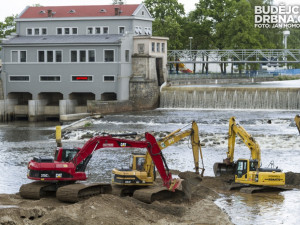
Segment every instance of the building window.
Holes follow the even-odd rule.
[[[156,48],[157,52],[160,52],[160,43],[157,43],[157,50]]]
[[[119,34],[124,34],[125,32],[125,27],[119,27]]]
[[[33,33],[32,34],[32,30],[33,29],[29,28],[27,30],[27,35],[32,35]]]
[[[143,17],[145,15],[145,11],[143,11],[141,13]]]
[[[30,76],[28,75],[10,75],[9,78],[9,82],[29,82],[30,80]]]
[[[69,35],[70,33],[70,28],[64,28],[64,33],[65,35]]]
[[[38,51],[38,62],[62,62],[62,51]],[[54,57],[55,55],[55,59]]]
[[[70,28],[71,27],[59,27],[61,28],[57,28],[57,35],[73,35],[71,34],[75,35],[78,34],[78,28],[74,27]]]
[[[71,53],[71,62],[77,62],[77,50],[72,50]]]
[[[95,62],[95,50],[88,50],[88,62]]]
[[[11,61],[14,62],[19,62],[18,57],[18,51],[12,51],[11,55],[12,53],[12,56],[11,59],[12,57]]]
[[[109,28],[107,27],[103,27],[103,34],[108,34],[109,32]]]
[[[104,75],[103,77],[103,81],[106,82],[115,82],[115,76],[113,75]]]
[[[93,34],[93,27],[88,27],[87,30],[87,34]]]
[[[54,76],[44,75],[40,75],[40,82],[60,82],[61,80],[61,76]]]
[[[42,32],[42,35],[47,35],[47,29],[45,28],[40,29],[42,30],[41,34]]]
[[[14,50],[12,51],[11,52],[11,61],[17,63],[22,62],[26,62],[27,60],[27,52],[25,51]]]
[[[38,28],[34,28],[34,35],[39,35],[40,33],[40,29]]]
[[[20,62],[26,62],[27,60],[27,56],[26,51],[20,51]]]
[[[80,50],[79,53],[80,58],[80,62],[86,62],[86,51],[84,50]]]
[[[45,62],[45,52],[43,51],[38,51],[38,62]]]
[[[101,34],[101,27],[96,27],[95,30],[95,34]]]
[[[95,62],[95,50],[71,50],[71,62]]]
[[[47,62],[53,62],[53,51],[47,51]]]
[[[57,51],[56,50],[55,55],[56,62],[62,62],[62,51]]]
[[[47,28],[27,28],[27,35],[47,35]]]
[[[125,61],[128,62],[130,61],[130,51],[129,50],[125,50]]]
[[[104,56],[105,62],[114,62],[114,50],[104,50]]]
[[[155,52],[155,42],[152,42],[152,52]]]
[[[161,50],[164,54],[165,50],[165,43],[161,43]]]
[[[57,28],[57,33],[58,35],[62,35],[62,28]]]
[[[72,75],[72,76],[71,80],[77,82],[83,81],[87,81],[92,82],[93,80],[93,76],[89,75],[88,76],[84,75],[80,76],[82,75]]]
[[[78,34],[78,29],[76,28],[72,28],[72,34],[74,35]]]

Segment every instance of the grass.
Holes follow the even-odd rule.
[[[286,80],[296,80],[300,79],[300,75],[288,76],[290,75],[282,75],[275,77],[275,80],[281,81]]]
[[[84,124],[84,127],[88,127],[92,126],[92,123],[88,122]]]

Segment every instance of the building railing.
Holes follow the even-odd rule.
[[[223,63],[266,63],[300,63],[300,49],[241,49],[243,50],[235,49],[228,50],[168,50],[168,63]]]
[[[235,73],[231,74],[231,73],[226,74],[214,73],[205,74],[195,73],[169,73],[168,78],[170,80],[174,80],[183,79],[187,80],[192,79],[226,79],[245,78],[272,78],[277,75],[279,74],[275,73],[270,73],[263,72],[259,73],[241,73],[243,74]]]

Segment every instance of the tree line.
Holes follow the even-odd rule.
[[[272,5],[272,0],[200,0],[195,5],[195,9],[187,14],[185,13],[184,6],[176,0],[144,0],[143,2],[146,6],[151,14],[155,19],[153,22],[153,35],[169,37],[168,48],[170,50],[190,49],[190,44],[192,49],[283,49],[283,29],[275,28],[270,29],[264,28],[254,28],[254,7],[258,5]],[[8,35],[15,31],[15,24],[14,19],[17,17],[13,15],[5,18],[4,22],[0,22],[0,38],[4,38]],[[293,29],[289,29],[291,34],[288,38],[288,49],[300,49],[300,29]],[[123,0],[113,0],[111,4],[125,4]],[[193,37],[191,43],[189,37]],[[40,6],[39,3],[33,6]]]
[[[275,28],[255,28],[254,24],[254,6],[269,6],[274,3],[270,0],[200,0],[195,5],[195,9],[187,14],[185,13],[183,5],[176,0],[145,0],[144,3],[152,15],[155,19],[153,23],[153,36],[165,36],[170,38],[168,45],[168,49],[172,50],[181,49],[189,49],[190,45],[189,37],[193,37],[191,44],[192,49],[280,49],[284,48],[283,43],[283,29]],[[293,49],[300,49],[300,29],[295,28],[289,29],[291,34],[288,38],[288,48]]]

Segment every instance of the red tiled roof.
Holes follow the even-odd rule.
[[[115,16],[115,8],[120,8],[121,11],[120,16],[131,16],[139,5],[137,4],[133,4],[131,5],[97,5],[75,6],[53,6],[33,7],[29,7],[19,18],[23,19],[24,18],[48,18],[48,10],[52,10],[52,18],[75,17],[96,17]],[[70,13],[72,9],[73,13]]]

